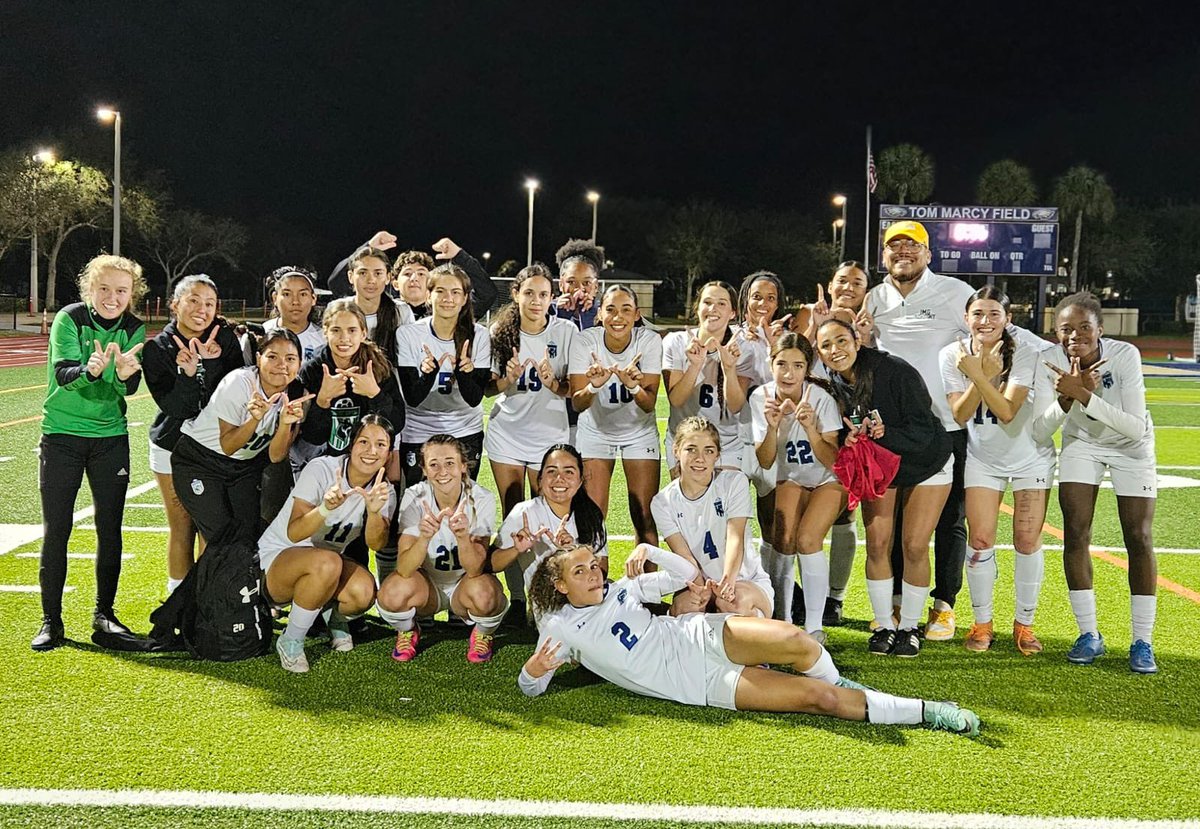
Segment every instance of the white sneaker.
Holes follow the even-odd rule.
[[[303,641],[279,637],[276,643],[276,649],[280,657],[281,666],[287,671],[295,673],[305,673],[309,671],[309,666],[304,649]]]

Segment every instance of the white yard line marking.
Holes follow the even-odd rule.
[[[1192,548],[1178,548],[1156,547],[1155,552],[1160,553],[1200,555],[1200,549]],[[1120,553],[1126,553],[1126,547],[1108,547],[1091,545],[1091,549],[1107,552]],[[636,538],[631,535],[610,535],[606,537],[610,541],[631,542]],[[1057,551],[1064,550],[1062,545],[1044,544],[1042,550]],[[1012,544],[995,544],[995,549],[1014,550]],[[865,550],[865,545],[861,541],[857,547],[858,551]],[[756,537],[751,540],[757,545],[761,545],[761,539]]]
[[[75,553],[67,552],[67,559],[88,560],[95,560],[97,556],[95,553]],[[13,558],[24,559],[36,559],[40,558],[40,552],[17,553]],[[134,558],[133,554],[122,553],[121,559],[124,560],[130,560]]]
[[[162,511],[164,506],[160,503],[126,503],[126,509],[150,509]]]
[[[0,585],[0,593],[27,593],[40,594],[40,585]],[[64,593],[73,592],[76,588],[72,586],[66,586],[62,589]]]
[[[1157,470],[1180,471],[1200,471],[1200,466],[1176,466],[1166,465],[1164,466],[1157,466]]]
[[[0,524],[0,556],[42,537],[42,525],[30,525]],[[127,499],[135,498],[149,491],[157,486],[155,481],[150,481],[127,490]],[[95,512],[94,506],[89,506],[75,512],[72,517],[73,524],[85,519],[93,517]]]
[[[122,526],[122,532],[145,533],[168,533],[170,528],[163,527]],[[93,524],[80,524],[75,528],[83,530],[90,530],[94,531],[98,528]]]
[[[969,829],[1089,829],[1109,826],[1124,829],[1200,829],[1200,820],[1142,820],[1138,819],[1014,816],[980,813],[945,813],[859,809],[816,809],[702,806],[655,804],[501,800],[350,795],[302,795],[259,793],[234,793],[209,791],[0,789],[0,804],[13,806],[134,807],[284,811],[353,812],[383,814],[432,814],[474,816],[480,815],[537,818],[577,818],[654,821],[675,823],[796,824],[830,826],[907,827],[917,825],[930,829],[961,827]]]

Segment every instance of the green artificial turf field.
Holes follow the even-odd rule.
[[[1049,550],[1037,628],[1047,652],[1031,660],[1020,656],[1002,631],[1012,612],[1012,552],[1001,551],[996,607],[998,645],[987,655],[969,654],[960,644],[971,613],[965,592],[959,601],[959,636],[952,644],[929,643],[915,662],[872,657],[866,651],[868,609],[859,556],[846,605],[848,623],[830,630],[830,651],[847,676],[894,693],[959,701],[980,713],[985,731],[976,741],[914,728],[870,726],[804,716],[730,713],[635,697],[578,670],[562,670],[544,698],[526,699],[514,679],[533,646],[533,632],[503,629],[494,661],[481,667],[465,662],[465,630],[440,623],[426,629],[421,655],[409,665],[393,663],[389,630],[375,624],[350,654],[333,654],[315,637],[307,643],[313,670],[303,677],[284,673],[273,655],[234,665],[195,662],[177,655],[137,656],[100,651],[88,639],[94,580],[88,560],[71,560],[65,606],[67,632],[78,643],[43,655],[28,650],[40,616],[37,593],[0,592],[0,655],[7,674],[0,688],[0,803],[21,802],[9,794],[16,789],[138,790],[152,793],[132,806],[0,805],[0,825],[115,826],[610,826],[613,818],[574,820],[568,806],[556,819],[310,811],[228,810],[193,805],[154,808],[156,790],[387,796],[809,809],[923,811],[1039,817],[1200,818],[1194,770],[1200,766],[1200,609],[1200,547],[1194,517],[1200,510],[1200,488],[1163,488],[1156,508],[1156,545],[1192,551],[1160,554],[1160,573],[1194,597],[1161,589],[1155,647],[1162,671],[1151,678],[1128,672],[1129,612],[1125,573],[1112,563],[1095,562],[1100,621],[1110,653],[1091,668],[1070,667],[1063,658],[1076,633],[1056,552]],[[41,368],[0,370],[0,483],[7,494],[2,523],[27,526],[41,521],[36,482],[37,421],[12,423],[39,414],[42,388]],[[127,554],[117,606],[122,618],[140,631],[165,590],[165,538],[157,491],[151,484],[127,509],[125,536]],[[1200,467],[1200,443],[1189,414],[1200,400],[1200,383],[1151,380],[1149,395],[1158,430],[1159,463],[1165,467]],[[144,442],[154,403],[146,396],[131,403],[132,490],[150,481]],[[0,554],[0,586],[37,585],[37,540]],[[1121,547],[1114,498],[1105,490],[1098,503],[1094,544]],[[631,534],[617,471],[609,527],[616,537]],[[83,555],[95,549],[89,518],[81,515],[69,549]],[[633,545],[612,543],[614,568]],[[1054,497],[1047,522],[1062,527]],[[1163,473],[1197,480],[1197,469]],[[641,825],[675,825],[664,817]],[[76,508],[90,502],[85,487]]]

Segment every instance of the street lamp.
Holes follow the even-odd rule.
[[[481,254],[484,264],[485,271],[487,270],[491,256],[491,252],[485,251]]]
[[[841,208],[840,228],[842,229],[839,258],[839,261],[845,261],[845,235],[844,228],[846,224],[847,208],[847,204],[848,200],[846,196],[841,194],[836,194],[832,200],[833,206]]]
[[[534,224],[534,206],[535,192],[539,189],[540,183],[535,179],[530,178],[526,180],[524,185],[528,192],[528,223],[527,246],[527,267],[532,264],[533,230]]]
[[[38,187],[42,172],[35,167],[33,171],[32,186],[31,254],[30,263],[30,313],[37,313],[40,304],[38,262]],[[46,149],[41,149],[31,157],[36,165],[46,165],[53,164],[55,160],[53,151]]]
[[[843,229],[845,224],[845,220],[840,218],[833,221],[832,225],[833,233],[833,243],[836,247],[838,243],[839,231]],[[843,246],[844,244],[844,230],[842,236]]]
[[[121,212],[120,208],[121,194],[121,113],[117,110],[111,108],[103,107],[96,110],[96,118],[105,123],[113,122],[114,127],[113,220],[113,231],[112,254],[120,256],[120,248]]]
[[[597,223],[598,203],[600,199],[600,194],[595,191],[588,191],[586,195],[587,201],[591,203],[592,207],[592,224],[591,241],[595,245],[597,234]]]

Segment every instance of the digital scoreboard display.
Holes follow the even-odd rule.
[[[1057,207],[1006,207],[927,205],[885,205],[879,207],[878,270],[883,273],[882,240],[887,228],[896,221],[919,221],[929,233],[932,256],[930,267],[936,273],[964,275],[1008,275],[1053,276],[1057,273],[1059,216]]]

